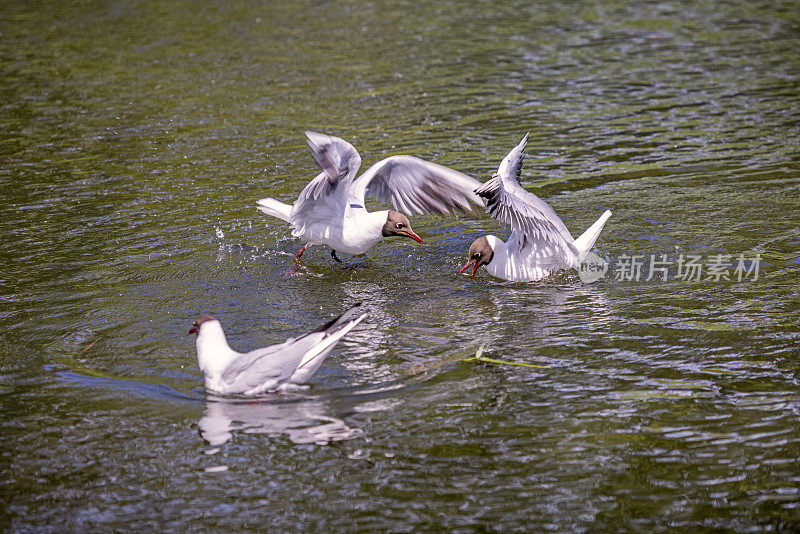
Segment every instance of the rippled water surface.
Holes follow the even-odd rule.
[[[796,2],[554,2],[316,3],[88,2],[75,3],[1,2],[0,17],[0,525],[11,531],[166,530],[377,531],[660,531],[676,529],[793,530],[800,528],[800,44],[800,5]],[[291,257],[302,245],[282,222],[255,211],[254,200],[268,195],[290,202],[317,170],[302,136],[309,129],[339,135],[360,149],[365,166],[391,154],[410,153],[486,180],[526,130],[531,132],[523,178],[527,188],[550,202],[576,236],[608,208],[613,211],[595,251],[612,264],[604,280],[584,285],[574,271],[528,285],[459,276],[469,243],[480,234],[508,234],[492,218],[415,216],[412,222],[426,245],[394,239],[341,267],[319,246],[307,251],[301,267]],[[187,329],[200,311],[220,317],[235,348],[254,349],[319,325],[355,302],[365,302],[372,314],[337,347],[305,390],[253,400],[207,397]],[[648,278],[650,255],[665,255],[672,278],[680,258],[759,258],[759,277],[701,275],[700,280]],[[537,367],[466,361],[483,344],[488,357]],[[624,266],[637,253],[647,260],[638,281]]]

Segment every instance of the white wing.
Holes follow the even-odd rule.
[[[344,212],[348,189],[361,164],[361,159],[355,148],[349,143],[339,138],[313,132],[305,132],[313,156],[323,171],[306,186],[292,207],[291,218],[295,235],[303,235],[307,226],[316,222],[327,222],[337,215],[342,216]]]
[[[295,372],[302,371],[304,366],[308,367],[298,378],[307,379],[314,373],[330,350],[340,339],[363,319],[367,313],[357,304],[341,315],[309,333],[296,338],[290,339],[283,343],[255,350],[237,357],[225,370],[222,377],[230,391],[247,392],[257,388],[271,389],[289,380]]]
[[[331,184],[348,179],[353,179],[361,165],[361,159],[355,148],[349,143],[337,137],[306,131],[307,141],[312,151],[313,156],[328,178]]]
[[[475,192],[486,200],[488,207],[487,212],[500,221],[511,226],[512,232],[507,245],[521,253],[550,256],[557,254],[572,258],[578,254],[573,244],[574,240],[565,225],[548,204],[522,187],[520,183],[520,175],[527,138],[527,133],[519,144],[503,159],[496,174]]]
[[[250,391],[257,388],[273,389],[282,383],[288,381],[301,362],[305,353],[314,344],[308,340],[303,343],[296,343],[297,340],[291,339],[284,343],[252,351],[235,359],[222,375],[222,379],[229,391],[243,393]]]
[[[445,214],[458,210],[471,211],[473,203],[483,207],[483,202],[474,192],[482,183],[467,175],[449,168],[408,155],[399,155],[387,158],[374,164],[363,174],[354,180],[350,191],[351,199],[362,204],[367,193],[381,201],[390,201],[396,210],[408,213],[424,213],[435,212]]]

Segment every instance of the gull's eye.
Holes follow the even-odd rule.
[[[405,225],[401,222],[400,222],[396,224],[396,225],[397,228],[401,228]]]
[[[473,254],[473,258],[478,259],[480,258],[481,254],[482,253],[477,252]]]

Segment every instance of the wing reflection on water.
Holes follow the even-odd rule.
[[[231,438],[234,431],[242,431],[246,433],[266,434],[275,437],[286,433],[292,442],[302,444],[308,443],[325,444],[332,442],[351,439],[363,435],[363,429],[348,426],[343,420],[333,416],[332,411],[325,401],[316,398],[284,394],[275,396],[249,399],[229,399],[210,396],[207,399],[205,413],[198,423],[202,437],[212,446],[222,445]]]

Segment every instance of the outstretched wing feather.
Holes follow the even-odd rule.
[[[295,235],[299,236],[304,234],[307,226],[317,222],[327,222],[332,215],[343,211],[342,207],[347,200],[347,191],[361,164],[361,159],[355,148],[349,143],[337,137],[311,132],[306,132],[309,147],[315,160],[322,170],[303,190],[292,207],[291,218]]]
[[[368,194],[380,201],[390,201],[396,210],[408,213],[435,213],[448,214],[457,210],[471,211],[473,205],[482,206],[484,202],[473,192],[481,183],[467,175],[446,167],[411,156],[401,155],[387,158],[376,163],[353,182],[351,193],[355,198],[362,200]]]
[[[476,189],[476,193],[486,200],[489,214],[503,223],[511,226],[512,234],[508,244],[516,248],[518,252],[549,246],[564,254],[576,254],[573,244],[574,240],[563,222],[549,205],[534,194],[524,189],[520,184],[521,168],[525,155],[524,151],[527,140],[527,134],[522,140],[501,162],[498,172],[487,182]]]

